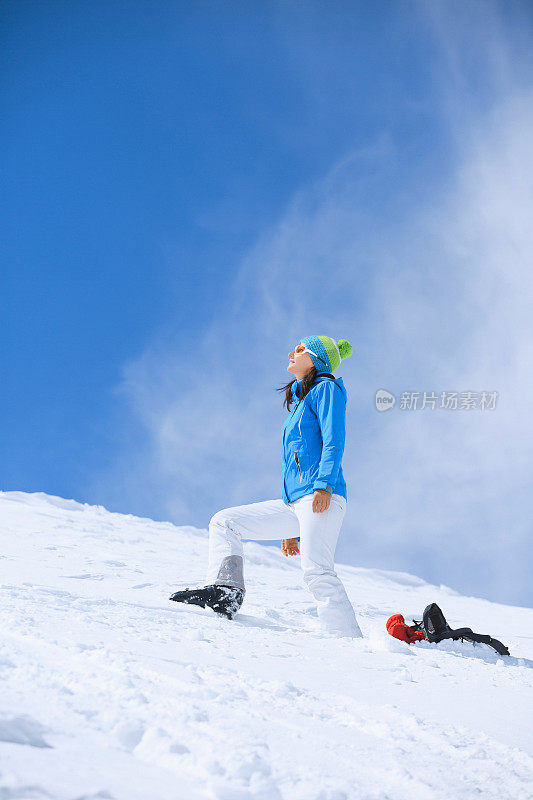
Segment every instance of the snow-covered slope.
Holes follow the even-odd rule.
[[[0,492],[0,576],[2,604],[0,640],[0,798],[41,798],[121,800],[390,800],[442,798],[531,798],[533,610],[498,605],[430,585],[408,574],[338,566],[365,636],[363,640],[338,639],[320,632],[311,597],[301,582],[298,557],[284,558],[279,549],[246,542],[247,593],[241,611],[232,622],[200,608],[173,604],[167,599],[172,589],[204,584],[208,531],[143,519],[39,493]],[[431,602],[437,601],[453,626],[466,625],[501,639],[510,647],[511,657],[499,657],[489,647],[451,642],[408,646],[389,637],[384,624],[390,614],[401,611],[409,621]]]

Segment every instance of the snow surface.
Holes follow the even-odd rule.
[[[0,581],[2,588],[0,651],[0,799],[123,800],[409,800],[468,798],[524,800],[533,797],[531,715],[533,648],[533,610],[500,605],[430,585],[411,574],[338,566],[365,637],[361,640],[338,639],[320,631],[313,602],[301,580],[298,557],[285,558],[278,548],[245,543],[247,592],[241,611],[232,622],[207,609],[170,603],[168,596],[177,588],[204,584],[208,542],[207,531],[125,515],[40,493],[0,492]],[[452,626],[466,625],[504,641],[512,657],[501,657],[486,646],[456,642],[404,644],[386,634],[385,620],[398,611],[411,621],[432,601],[439,603]]]

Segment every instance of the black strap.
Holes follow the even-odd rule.
[[[508,648],[503,643],[498,640],[493,638],[489,635],[485,635],[473,632],[470,628],[462,628],[451,631],[452,636],[450,637],[454,640],[461,639],[465,639],[469,641],[483,643],[489,645],[501,655],[510,655]]]
[[[462,640],[465,639],[469,641],[483,643],[489,645],[501,655],[510,655],[508,648],[500,641],[493,638],[489,635],[480,634],[473,632],[471,628],[465,627],[457,629],[451,629],[447,622],[438,604],[432,603],[424,610],[422,622],[414,620],[412,626],[414,630],[421,630],[429,641],[438,643],[444,639]]]

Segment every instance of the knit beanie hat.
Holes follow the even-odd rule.
[[[314,335],[301,339],[301,342],[305,344],[310,350],[316,353],[316,357],[310,354],[310,356],[316,368],[318,373],[332,372],[339,367],[342,360],[352,355],[353,351],[352,345],[346,340],[340,339],[337,343],[331,338],[327,336],[318,336]]]

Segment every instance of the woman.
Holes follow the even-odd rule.
[[[339,636],[358,637],[362,635],[344,587],[334,569],[334,554],[346,509],[347,495],[341,464],[345,440],[346,389],[341,378],[336,379],[332,373],[352,351],[352,345],[344,339],[336,342],[328,336],[310,336],[303,339],[289,354],[287,370],[296,378],[277,391],[285,392],[284,404],[290,413],[283,426],[283,498],[222,509],[213,516],[209,525],[209,560],[205,588],[179,590],[169,599],[209,607],[231,619],[241,606],[245,592],[243,539],[266,540],[281,539],[281,549],[285,556],[301,553],[303,579],[316,601],[319,620],[324,630]]]

